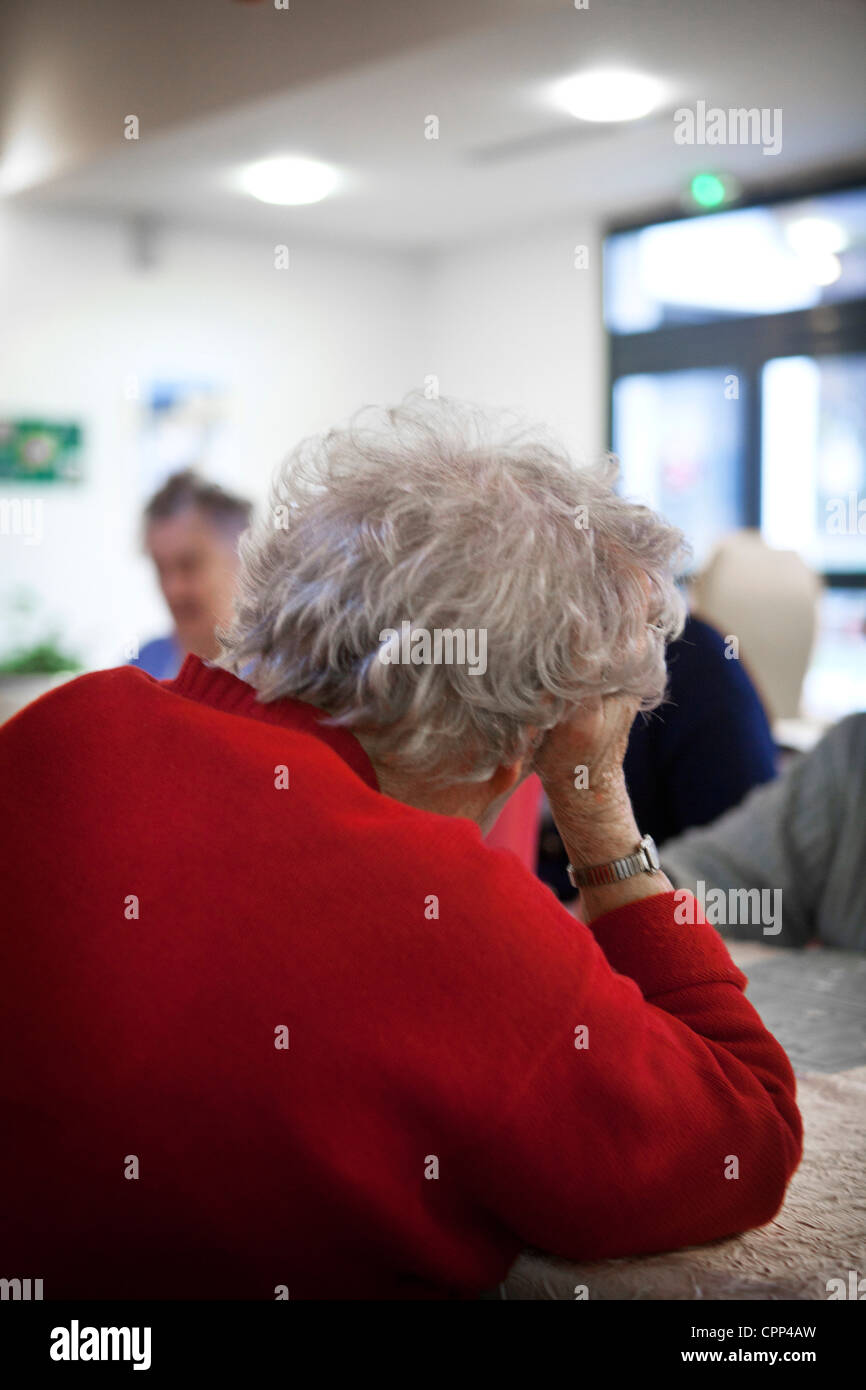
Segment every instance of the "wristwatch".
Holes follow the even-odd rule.
[[[651,835],[646,835],[641,838],[637,850],[632,854],[601,865],[577,869],[569,862],[567,866],[568,878],[574,888],[589,886],[597,887],[614,883],[630,878],[642,872],[652,873],[660,869],[660,860],[656,845]]]

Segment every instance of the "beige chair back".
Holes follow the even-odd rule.
[[[794,551],[770,549],[757,530],[743,530],[722,539],[701,574],[692,582],[692,610],[726,636],[738,638],[739,654],[757,687],[772,721],[799,717],[803,684],[810,661],[817,630],[822,581]]]

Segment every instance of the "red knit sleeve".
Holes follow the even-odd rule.
[[[673,916],[678,900],[672,893],[655,896],[605,915],[590,926],[564,927],[561,910],[550,901],[551,931],[541,926],[530,970],[543,974],[547,1029],[535,1064],[512,1091],[496,1126],[473,1151],[471,1166],[480,1179],[479,1196],[526,1243],[565,1257],[591,1259],[674,1249],[723,1237],[766,1223],[776,1214],[801,1153],[802,1131],[791,1064],[742,992],[746,981],[694,902],[695,925],[679,925]]]

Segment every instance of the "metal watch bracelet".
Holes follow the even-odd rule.
[[[577,869],[569,862],[567,866],[567,874],[570,882],[574,888],[604,886],[633,877],[642,872],[649,873],[656,872],[660,867],[659,855],[653,837],[646,835],[641,838],[635,853],[600,865]]]

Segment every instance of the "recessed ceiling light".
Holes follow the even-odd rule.
[[[39,133],[31,129],[22,129],[14,134],[4,148],[0,164],[0,196],[19,192],[36,183],[53,173],[57,163],[57,155],[51,143]]]
[[[267,158],[247,166],[242,172],[240,182],[245,191],[263,202],[282,205],[298,205],[315,203],[325,198],[334,188],[339,178],[335,169],[316,160],[293,156]]]
[[[616,69],[605,69],[577,74],[554,84],[550,93],[555,103],[578,119],[596,122],[614,122],[638,119],[659,106],[664,99],[665,86],[656,79],[639,73]]]

